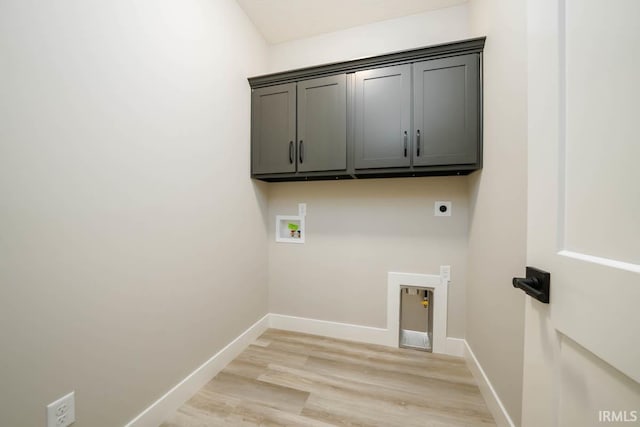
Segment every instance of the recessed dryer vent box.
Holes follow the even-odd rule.
[[[305,243],[305,225],[304,216],[296,216],[278,215],[276,218],[276,242],[293,243]]]

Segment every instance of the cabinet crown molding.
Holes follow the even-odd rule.
[[[486,37],[479,37],[459,41],[451,42],[415,49],[406,50],[353,60],[332,63],[252,77],[247,78],[252,89],[280,84],[289,83],[323,76],[344,73],[350,73],[366,69],[381,67],[393,64],[398,64],[414,62],[418,60],[439,58],[470,53],[479,53],[483,51]]]

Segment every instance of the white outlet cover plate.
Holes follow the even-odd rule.
[[[47,427],[66,427],[72,424],[76,421],[75,416],[75,393],[73,390],[72,392],[57,400],[47,405]],[[60,418],[63,422],[58,422]]]
[[[440,266],[440,276],[445,280],[450,281],[451,279],[451,267],[448,265],[444,265]]]
[[[302,217],[306,216],[306,210],[307,208],[306,203],[299,203],[298,206],[298,215]]]
[[[451,216],[452,208],[452,202],[450,201],[437,201],[435,202],[434,211],[434,216]],[[439,209],[443,206],[447,207],[445,208],[447,209],[443,212]]]

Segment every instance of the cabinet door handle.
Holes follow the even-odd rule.
[[[408,153],[407,151],[408,149],[408,136],[407,131],[404,131],[404,157],[407,157]]]
[[[304,154],[303,149],[303,140],[300,140],[299,145],[299,161],[302,165],[303,161]]]
[[[416,143],[417,149],[416,153],[417,157],[419,157],[421,152],[420,141],[420,130],[417,130],[416,139]]]
[[[293,141],[290,141],[289,146],[289,160],[292,165],[294,161],[293,143],[294,145]]]

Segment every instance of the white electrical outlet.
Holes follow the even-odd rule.
[[[47,427],[66,427],[72,424],[76,421],[75,416],[75,392],[71,392],[63,397],[47,405]]]
[[[434,212],[434,216],[451,216],[452,208],[452,202],[450,201],[436,201],[435,203]]]
[[[448,265],[443,265],[441,266],[440,267],[440,276],[444,279],[448,281],[452,280],[451,279],[451,267]]]
[[[298,216],[302,217],[306,216],[306,207],[307,209],[306,203],[299,203],[298,206],[298,211],[299,209]]]

